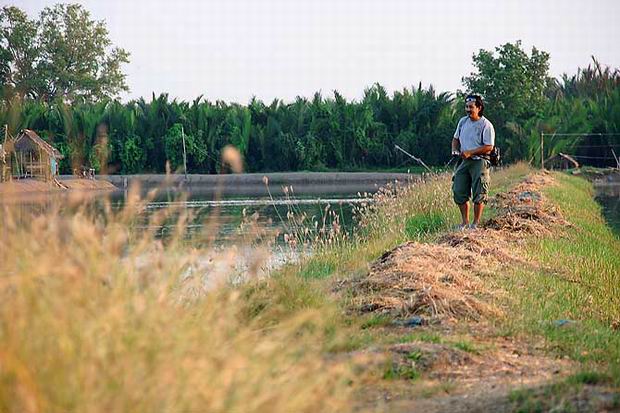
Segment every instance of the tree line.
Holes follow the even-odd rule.
[[[0,54],[5,58],[0,69],[0,120],[13,135],[23,128],[33,129],[66,155],[60,166],[61,173],[68,173],[81,166],[94,167],[99,173],[162,173],[168,161],[173,171],[182,167],[184,139],[189,173],[221,173],[227,170],[220,162],[221,151],[228,145],[234,145],[242,154],[247,172],[395,169],[413,165],[412,161],[395,149],[395,144],[432,165],[441,166],[447,162],[451,138],[458,120],[463,114],[463,95],[468,92],[480,93],[486,101],[485,114],[496,126],[497,142],[508,161],[522,160],[540,162],[540,133],[549,134],[545,143],[545,158],[561,151],[581,156],[599,167],[610,163],[610,148],[620,144],[620,71],[602,65],[594,59],[588,67],[555,80],[548,75],[550,54],[533,48],[528,54],[519,42],[503,44],[490,51],[482,50],[473,55],[474,72],[462,78],[464,91],[438,92],[431,86],[416,85],[390,94],[379,83],[367,88],[360,100],[348,100],[336,91],[328,96],[299,97],[292,102],[251,100],[247,105],[207,100],[200,96],[191,102],[179,101],[164,94],[123,103],[114,97],[127,87],[120,67],[129,57],[127,52],[111,45],[103,22],[92,21],[88,12],[78,5],[58,5],[43,10],[38,21],[32,21],[16,7],[4,7],[0,13]],[[95,55],[79,58],[84,48],[95,51]],[[582,134],[578,136],[552,135],[566,132]]]

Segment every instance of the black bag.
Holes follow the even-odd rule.
[[[483,156],[483,158],[489,161],[490,165],[496,167],[501,165],[501,156],[500,149],[496,146],[494,146],[491,152],[490,151],[487,155]],[[481,132],[481,145],[484,146],[484,142],[483,135],[485,128],[483,128]]]
[[[495,167],[501,165],[501,158],[500,149],[496,146],[495,145],[493,149],[488,155],[488,159],[490,163],[490,165]]]

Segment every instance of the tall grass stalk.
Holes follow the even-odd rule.
[[[312,290],[294,280],[271,280],[271,295],[251,292],[265,288],[250,280],[243,288],[232,288],[227,281],[231,266],[241,259],[234,249],[214,254],[206,242],[192,246],[183,241],[186,217],[181,213],[175,233],[163,241],[151,233],[131,234],[130,224],[144,203],[133,197],[122,212],[99,217],[84,209],[70,215],[55,210],[18,220],[10,207],[4,209],[0,222],[0,412],[172,412],[195,411],[222,412],[291,412],[348,411],[349,369],[345,364],[329,363],[322,357],[324,344],[338,335],[331,326],[334,315],[319,291]],[[162,210],[152,220],[163,220],[175,212]],[[260,265],[247,267],[255,275]],[[290,304],[294,296],[302,302]]]

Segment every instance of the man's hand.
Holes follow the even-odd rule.
[[[493,146],[491,145],[485,145],[476,149],[463,151],[461,153],[461,157],[464,159],[468,159],[472,157],[472,156],[485,155],[489,153],[493,150]]]

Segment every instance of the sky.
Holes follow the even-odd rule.
[[[533,46],[550,53],[550,74],[557,77],[563,73],[574,74],[578,68],[589,65],[593,54],[601,63],[620,68],[620,0],[497,0],[493,1],[419,0],[84,0],[78,2],[85,6],[95,20],[105,20],[112,43],[130,52],[130,63],[124,66],[130,92],[121,95],[122,100],[144,97],[148,100],[152,94],[167,93],[173,98],[192,100],[201,95],[211,101],[219,100],[246,104],[253,96],[268,102],[276,98],[291,102],[297,96],[311,97],[317,91],[328,97],[336,90],[348,99],[360,99],[366,87],[378,82],[391,92],[422,83],[425,87],[431,84],[439,91],[453,92],[462,87],[461,78],[473,71],[472,56],[481,49],[491,50],[505,43],[521,40],[528,53]],[[43,8],[58,2],[45,0],[8,0],[35,18]]]

